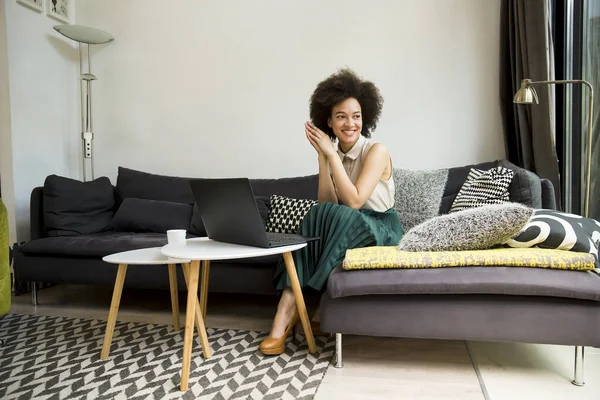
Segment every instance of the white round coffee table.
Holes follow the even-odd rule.
[[[292,256],[292,252],[305,247],[306,243],[270,248],[263,248],[219,242],[204,237],[200,238],[188,239],[185,244],[174,245],[170,244],[163,247],[161,251],[167,257],[191,259],[188,283],[188,293],[184,340],[184,349],[180,390],[187,391],[191,357],[193,330],[193,317],[195,313],[189,312],[196,307],[195,294],[197,290],[200,270],[200,261],[202,261],[202,279],[200,293],[200,306],[202,317],[206,315],[210,261],[215,260],[225,260],[260,257],[282,253],[290,280],[310,352],[313,353],[317,350],[311,328],[310,323],[297,273]],[[206,332],[199,332],[200,339],[206,338]]]
[[[188,259],[176,259],[168,257],[162,254],[160,247],[155,247],[122,252],[113,254],[103,257],[103,261],[114,264],[119,264],[107,324],[103,346],[100,359],[104,360],[108,359],[122,292],[128,265],[167,265],[169,278],[172,310],[175,331],[180,331],[179,317],[178,294],[176,270],[176,264],[187,264],[191,261]]]

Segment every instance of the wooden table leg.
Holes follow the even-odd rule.
[[[208,288],[209,284],[210,260],[206,260],[202,262],[202,275],[201,279],[200,300],[200,305],[202,313],[204,320],[206,320],[207,306]]]
[[[200,332],[200,318],[202,318],[202,314],[200,301],[197,298],[197,305],[195,308],[195,319],[197,328]],[[189,291],[189,277],[190,271],[189,273],[190,264],[186,263],[187,264],[182,264],[183,271],[184,273],[184,277]]]
[[[173,318],[174,326],[175,331],[180,331],[179,305],[178,300],[178,289],[177,285],[176,264],[168,264],[168,269],[170,289],[171,301]]]
[[[187,299],[186,318],[182,367],[180,390],[185,392],[188,388],[188,382],[190,369],[193,340],[194,322],[194,318],[198,304],[197,294],[199,276],[200,262],[196,260],[191,263],[189,270],[188,293]],[[205,359],[211,356],[210,348],[203,320],[200,316],[199,323],[199,335]]]
[[[284,260],[292,287],[300,317],[310,352],[312,353],[316,352],[316,347],[308,314],[306,308],[294,261],[291,252],[283,253]]]
[[[120,264],[118,268],[112,299],[110,307],[103,345],[100,358],[107,361],[109,354],[113,335],[121,297],[127,269],[127,264]]]

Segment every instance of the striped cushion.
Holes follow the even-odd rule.
[[[514,175],[512,170],[502,167],[496,167],[487,171],[471,168],[466,180],[459,192],[450,209],[450,213],[489,204],[499,204],[509,202],[509,193],[508,188]]]

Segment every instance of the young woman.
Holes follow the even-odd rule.
[[[301,285],[322,291],[331,271],[342,262],[347,249],[379,245],[385,246],[397,244],[404,232],[397,214],[393,209],[395,188],[392,173],[392,163],[387,147],[369,137],[380,116],[383,100],[377,88],[372,82],[364,81],[350,70],[342,69],[318,84],[310,99],[310,117],[312,122],[305,122],[306,139],[318,154],[319,177],[318,190],[318,205],[312,208],[303,219],[298,234],[321,238],[293,254]],[[286,336],[298,322],[299,316],[284,264],[280,261],[275,278],[277,287],[282,293],[270,334],[261,344],[260,349],[266,356],[284,353]],[[337,147],[332,143],[337,140]]]

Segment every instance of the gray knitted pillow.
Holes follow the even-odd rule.
[[[504,243],[517,235],[526,224],[533,213],[533,209],[518,203],[506,203],[502,204],[486,205],[436,217],[425,222],[409,230],[402,238],[398,246],[398,250],[413,251],[447,251],[480,250],[491,248]]]
[[[413,170],[394,168],[393,173],[395,188],[395,201],[394,208],[397,212],[404,229],[407,230],[429,219],[439,215],[439,210],[448,175],[448,169],[428,170]]]

